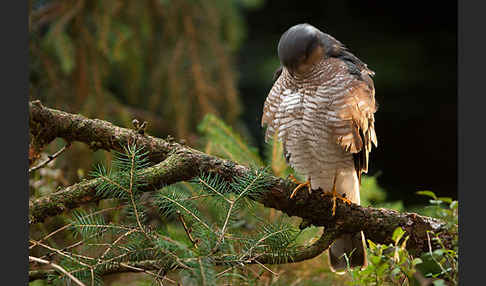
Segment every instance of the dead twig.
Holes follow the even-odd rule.
[[[86,285],[60,266],[47,260],[44,260],[36,257],[30,256],[29,257],[29,261],[31,262],[35,262],[49,265],[54,268],[58,270],[67,276],[74,282],[78,285],[81,286],[86,286]]]
[[[119,265],[127,268],[138,272],[142,272],[150,275],[160,279],[166,280],[174,284],[177,284],[177,282],[164,276],[161,276],[156,273],[146,270],[146,269],[133,266],[126,263],[118,263],[121,264]]]
[[[196,249],[198,248],[197,243],[197,241],[192,237],[191,233],[191,229],[188,228],[186,223],[183,217],[183,216],[180,211],[177,211],[177,213],[178,217],[181,222],[186,233],[189,239],[193,245]]]
[[[36,166],[29,169],[28,172],[29,173],[33,172],[41,168],[42,168],[55,159],[72,145],[71,144],[69,141],[65,146],[63,146],[60,150],[55,153],[51,155],[48,155],[48,159]]]

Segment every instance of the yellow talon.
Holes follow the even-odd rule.
[[[299,182],[291,173],[289,176],[289,178],[295,183],[299,185],[295,188],[290,196],[290,199],[292,199],[295,195],[298,190],[306,186],[307,186],[309,194],[311,194],[311,185],[309,180],[308,180],[304,183]]]
[[[341,199],[344,203],[346,203],[350,205],[352,204],[352,202],[344,196],[337,193],[336,188],[336,183],[337,175],[334,176],[332,191],[330,192],[331,193],[327,192],[322,195],[328,195],[332,196],[333,205],[332,210],[332,216],[336,215],[335,214],[336,204],[336,200],[337,198]]]

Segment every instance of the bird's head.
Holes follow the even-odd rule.
[[[322,32],[313,26],[305,23],[296,25],[288,29],[281,37],[278,46],[278,54],[281,64],[292,73],[305,73],[315,65],[318,62],[322,59],[333,55],[339,53],[340,50],[344,48],[342,44],[331,36]]]

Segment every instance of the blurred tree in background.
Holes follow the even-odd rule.
[[[236,124],[241,107],[236,86],[236,76],[233,66],[234,56],[244,37],[244,27],[240,14],[241,9],[255,4],[251,1],[225,1],[155,0],[133,1],[108,0],[100,1],[71,0],[30,0],[30,86],[31,99],[39,99],[48,106],[81,113],[86,116],[101,118],[123,126],[131,126],[132,118],[148,122],[148,130],[152,135],[165,137],[169,134],[179,139],[183,138],[194,144],[196,126],[206,113],[216,114],[232,125]],[[82,158],[83,151],[79,150],[73,155]],[[92,162],[80,162],[80,166],[87,167]]]
[[[217,114],[233,124],[240,112],[240,105],[235,87],[235,76],[232,68],[233,54],[241,43],[243,32],[235,1],[121,1],[117,0],[97,1],[33,1],[31,16],[31,39],[30,43],[32,95],[49,105],[77,111],[86,115],[107,118],[123,124],[131,122],[130,114],[140,112],[141,117],[154,120],[153,132],[157,134],[173,134],[180,138],[189,136],[205,113]]]

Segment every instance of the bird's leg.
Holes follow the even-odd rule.
[[[289,175],[289,179],[293,181],[295,183],[299,185],[295,188],[290,196],[290,199],[292,199],[298,190],[302,188],[303,187],[307,186],[309,194],[311,194],[311,187],[310,182],[308,179],[305,183],[299,182],[292,174]]]
[[[338,198],[342,200],[344,202],[350,205],[353,203],[348,199],[345,197],[345,193],[344,195],[341,195],[337,192],[336,187],[337,175],[337,171],[335,177],[334,175],[332,191],[331,190],[330,194],[327,192],[322,195],[327,195],[331,195],[332,197],[333,204],[332,211],[332,216],[336,215],[335,214],[336,204],[336,199]]]

